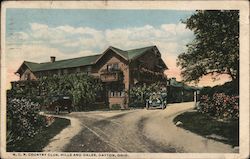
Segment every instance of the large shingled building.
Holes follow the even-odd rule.
[[[123,108],[128,108],[128,99],[125,93],[134,85],[138,83],[147,83],[154,82],[157,80],[163,80],[165,78],[164,71],[168,68],[162,59],[160,52],[156,46],[152,46],[136,49],[126,51],[110,46],[101,54],[57,61],[56,62],[56,57],[51,57],[50,62],[39,63],[24,61],[21,65],[16,72],[20,77],[20,81],[31,80],[36,80],[40,77],[45,76],[49,76],[55,74],[59,75],[75,73],[85,73],[96,77],[101,79],[106,86],[107,90],[107,100],[109,103],[109,105],[115,104],[119,104]]]

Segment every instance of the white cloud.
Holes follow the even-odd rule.
[[[56,28],[58,29],[65,32],[69,32],[69,33],[74,31],[75,29],[76,28],[66,25],[64,26],[60,26]]]
[[[87,27],[74,27],[67,25],[55,27],[49,27],[48,25],[35,23],[30,23],[30,32],[29,34],[22,32],[18,33],[23,37],[25,43],[25,39],[31,44],[37,43],[42,44],[59,49],[61,51],[73,49],[73,47],[80,48],[77,50],[93,50],[97,49],[102,50],[109,45],[113,45],[125,49],[129,49],[137,47],[141,47],[147,45],[156,45],[162,48],[171,47],[167,50],[175,48],[175,51],[171,51],[175,54],[177,50],[176,47],[183,48],[185,42],[189,40],[189,38],[192,34],[192,32],[186,29],[184,24],[180,23],[176,24],[164,24],[159,27],[154,27],[150,25],[146,25],[141,27],[131,27],[123,29],[118,28],[118,29],[99,30]],[[64,49],[68,47],[68,49]]]
[[[48,29],[48,25],[36,23],[30,23],[31,29],[35,31],[35,30]]]
[[[167,32],[168,32],[173,35],[189,34],[191,33],[191,31],[187,29],[186,30],[186,25],[181,23],[177,23],[179,24],[165,24],[161,25],[161,28]]]
[[[163,24],[165,25],[161,25],[161,28],[167,32],[172,33],[170,34],[176,35],[177,34],[176,31],[177,33],[176,29],[176,25],[174,24]]]
[[[101,44],[104,40],[104,32],[94,29],[87,27],[73,27],[68,25],[55,27],[49,27],[48,25],[35,23],[31,23],[30,26],[30,40],[32,44],[36,42],[42,44],[55,47],[62,51],[67,50],[71,50],[69,49],[65,49],[65,47],[78,47],[84,50],[88,49],[99,48],[98,44]]]

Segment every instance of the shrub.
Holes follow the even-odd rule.
[[[199,112],[208,114],[209,115],[218,119],[229,120],[234,120],[239,118],[239,96],[233,96],[227,95],[224,93],[214,93],[212,97],[205,95],[201,96],[200,101],[200,103],[198,109]]]
[[[94,77],[83,73],[79,73],[77,74],[54,75],[48,76],[44,76],[36,80],[29,80],[20,82],[19,86],[14,87],[7,92],[8,97],[13,99],[16,98],[21,99],[23,98],[28,99],[36,103],[40,103],[40,105],[47,106],[50,102],[50,97],[62,95],[69,96],[71,97],[75,110],[87,110],[86,106],[88,106],[93,103],[97,100],[102,97],[103,89],[102,83],[100,79]]]
[[[111,107],[112,110],[120,110],[121,108],[120,104],[112,104]]]
[[[24,99],[19,99],[13,98],[15,99],[8,98],[7,105],[7,143],[14,143],[22,140],[27,137],[34,137],[46,124],[44,118],[38,114],[39,106],[38,104],[34,103],[29,100],[22,98]]]
[[[75,110],[87,110],[86,106],[90,104],[90,103],[94,103],[98,96],[98,92],[99,94],[103,91],[103,87],[102,84],[100,80],[93,77],[85,74],[77,74],[55,75],[47,77],[46,76],[39,79],[39,85],[40,89],[42,89],[45,94],[44,97],[44,101],[45,105],[49,103],[48,97],[54,96],[57,95],[67,95],[71,97],[72,97],[73,103]]]
[[[133,107],[144,107],[145,103],[146,103],[146,99],[148,99],[150,95],[150,93],[157,92],[161,91],[162,89],[163,84],[162,84],[158,82],[156,83],[155,83],[147,85],[145,83],[141,85],[134,86],[134,87],[130,89],[129,93],[130,97],[130,106]]]

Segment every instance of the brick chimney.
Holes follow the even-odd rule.
[[[50,59],[51,63],[55,62],[56,58],[55,56],[51,56]]]

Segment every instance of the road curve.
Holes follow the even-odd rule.
[[[158,109],[152,110],[141,109],[122,111],[103,111],[81,112],[74,112],[66,116],[69,118],[73,118],[78,120],[81,128],[78,133],[71,138],[70,142],[64,145],[62,151],[67,152],[152,152],[150,153],[159,152],[167,153],[194,152],[233,152],[231,146],[209,139],[204,138],[181,128],[176,127],[173,122],[173,118],[179,114],[194,108],[194,102],[189,102],[187,103],[169,104],[165,110]]]

